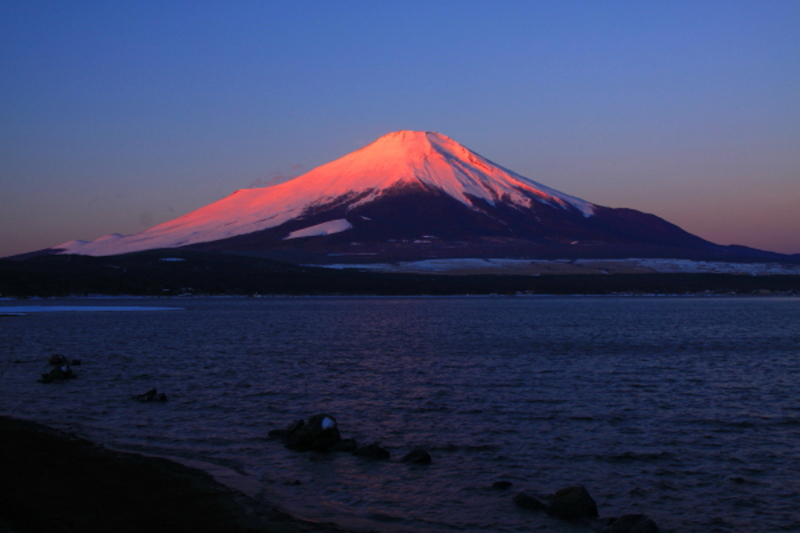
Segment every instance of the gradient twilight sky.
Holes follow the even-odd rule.
[[[742,244],[774,251],[800,254],[800,1],[448,1],[182,1],[0,0],[0,257],[113,233],[133,234],[217,200],[238,189],[278,183],[358,149],[386,133],[402,129],[438,131],[499,164],[550,187],[594,203],[654,213],[702,237],[721,244]]]

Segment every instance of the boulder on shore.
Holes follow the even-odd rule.
[[[551,496],[547,509],[547,513],[558,518],[568,519],[594,518],[598,516],[597,505],[583,486],[571,486],[559,490]]]

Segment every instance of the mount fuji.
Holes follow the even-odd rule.
[[[106,256],[162,248],[180,248],[284,258],[318,263],[367,262],[466,257],[565,257],[621,257],[723,258],[778,255],[742,247],[717,245],[689,233],[663,219],[631,209],[603,207],[560,192],[501,167],[440,133],[400,131],[385,135],[365,147],[282,184],[261,188],[238,190],[226,198],[132,236],[108,235],[93,241],[71,241],[50,249],[50,253]]]

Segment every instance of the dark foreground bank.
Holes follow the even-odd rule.
[[[263,506],[244,495],[215,482],[209,474],[168,460],[109,450],[90,442],[36,423],[0,416],[0,532],[41,533],[172,532],[292,533],[323,532],[349,533],[335,525],[299,520],[278,509]]]

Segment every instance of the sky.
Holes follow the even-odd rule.
[[[783,253],[800,253],[800,1],[540,1],[464,0],[184,1],[0,0],[0,257],[51,247],[73,239],[93,239],[109,233],[133,234],[223,198],[238,189],[278,184],[366,145],[385,133],[401,130],[438,131],[503,166],[547,186],[596,204],[650,212],[718,244],[740,244]]]

